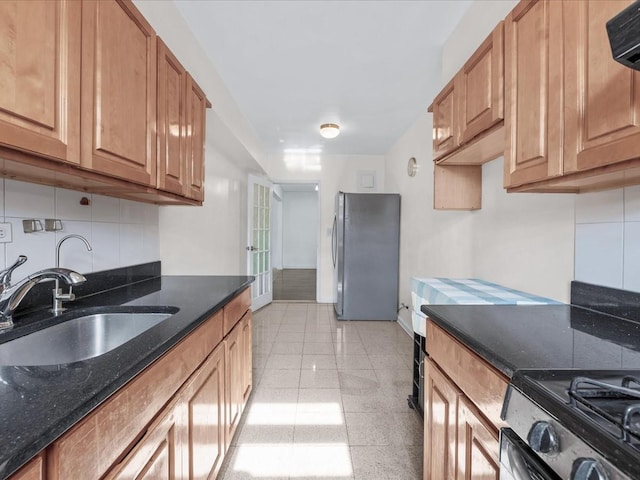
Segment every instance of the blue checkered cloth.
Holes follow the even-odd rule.
[[[423,304],[441,305],[459,304],[476,305],[488,304],[495,305],[531,305],[560,304],[560,302],[547,298],[530,294],[478,279],[425,278],[411,277],[412,305],[412,321],[415,332],[425,336],[424,315],[419,309]]]

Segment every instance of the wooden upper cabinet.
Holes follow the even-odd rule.
[[[567,53],[565,67],[565,172],[581,171],[640,157],[640,72],[631,69],[613,60],[605,26],[606,22],[629,5],[631,0],[593,0],[586,2],[565,2],[564,48]]]
[[[503,22],[500,22],[497,26],[466,63],[461,70],[455,77],[457,97],[459,102],[458,108],[459,142],[463,143],[467,142],[477,135],[489,129],[504,119],[504,70],[503,63],[504,59]]]
[[[6,146],[52,159],[76,163],[80,161],[80,79],[81,3],[71,0],[52,1],[48,0],[33,1],[4,0],[0,2],[0,36],[3,40],[0,44],[0,145]]]
[[[205,160],[204,153],[206,114],[206,108],[211,106],[208,102],[204,93],[190,75],[187,73],[187,85],[186,89],[187,95],[186,106],[187,104],[186,123],[186,172],[187,178],[185,195],[190,198],[200,201],[204,201],[204,178],[205,174],[204,167]]]
[[[433,149],[434,159],[436,160],[448,154],[457,148],[459,144],[459,133],[457,130],[457,107],[455,87],[456,83],[453,78],[436,97],[433,102],[431,107],[433,114]]]
[[[561,175],[563,170],[562,99],[563,82],[562,77],[562,14],[563,2],[551,0],[521,1],[510,13],[505,20],[505,90],[506,102],[505,123],[507,134],[505,154],[505,188]]]
[[[185,132],[187,92],[187,73],[184,68],[159,37],[157,41],[158,55],[157,128],[158,148],[158,188],[164,190],[178,194],[185,194],[187,170]]]
[[[81,94],[82,115],[81,126],[82,130],[81,165],[94,171],[145,185],[156,187],[156,87],[157,71],[156,36],[154,31],[130,0],[85,0],[82,4],[82,66]]]

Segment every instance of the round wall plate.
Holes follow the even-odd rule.
[[[418,165],[417,161],[415,157],[411,157],[408,161],[407,168],[407,172],[410,177],[414,177],[416,174],[418,170]]]

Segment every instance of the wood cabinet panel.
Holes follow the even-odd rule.
[[[158,37],[158,92],[157,109],[158,121],[157,125],[158,151],[158,188],[164,190],[179,194],[185,193],[185,181],[187,173],[185,131],[187,92],[187,72],[177,59]]]
[[[7,41],[0,42],[0,144],[46,157],[78,164],[80,160],[80,78],[81,2],[62,0],[54,2],[46,0],[22,1],[0,1],[0,37]]]
[[[472,404],[461,396],[458,411],[458,480],[499,480],[499,443],[497,430],[488,424]]]
[[[480,133],[488,129],[504,119],[504,59],[503,22],[500,22],[489,37],[482,44],[465,64],[456,77],[456,90],[459,100],[458,119],[460,131],[460,143],[467,142]]]
[[[134,445],[139,435],[177,392],[189,377],[222,340],[222,312],[218,312],[187,337],[110,398],[93,413],[83,420],[60,439],[48,450],[48,478],[52,480],[65,480],[71,478],[78,472],[85,472],[85,480],[100,478],[127,449]]]
[[[82,77],[81,84],[82,106],[82,166],[105,174],[156,187],[156,87],[157,71],[156,36],[154,31],[130,0],[85,0],[83,4],[82,51]]]
[[[432,360],[437,363],[446,375],[453,380],[458,387],[467,395],[486,417],[495,425],[500,426],[504,424],[500,417],[501,408],[508,384],[506,376],[496,370],[485,361],[438,326],[428,319],[427,323],[426,340]]]
[[[454,78],[443,89],[434,100],[432,105],[433,115],[433,153],[436,160],[448,154],[458,147],[459,143],[459,136],[456,123],[457,113],[457,108],[455,87],[456,83]]]
[[[185,457],[186,467],[185,473],[190,480],[204,480],[215,477],[218,473],[225,455],[225,381],[224,377],[225,367],[224,363],[225,353],[224,344],[217,347],[180,395],[180,401],[184,403],[184,410],[185,417],[183,424],[187,431],[183,453]]]
[[[205,163],[204,150],[207,101],[205,94],[195,82],[191,76],[187,74],[186,101],[187,108],[186,117],[186,171],[187,181],[185,195],[190,198],[200,201],[204,200],[204,173]]]
[[[526,0],[517,5],[505,19],[505,102],[506,106],[505,121],[507,136],[505,155],[505,188],[560,175],[563,171],[562,114],[562,12],[563,2],[548,0]]]
[[[444,376],[433,362],[426,360],[424,427],[424,480],[452,480],[456,479],[458,404],[462,393]]]
[[[252,311],[247,311],[242,321],[242,331],[243,353],[243,398],[244,404],[246,404],[251,393],[252,387],[252,370],[253,372],[252,363]]]
[[[10,477],[11,480],[42,480],[46,479],[45,474],[44,454],[40,454],[20,469],[20,470]]]
[[[224,335],[226,336],[241,319],[246,312],[250,309],[251,303],[251,292],[250,288],[247,288],[227,304],[224,308]]]
[[[238,323],[227,336],[224,341],[225,349],[225,393],[226,415],[225,445],[228,448],[239,423],[244,403],[243,372],[243,358],[242,331],[242,325]]]
[[[181,416],[180,407],[174,402],[167,407],[159,420],[152,425],[144,436],[122,462],[109,472],[105,478],[109,480],[181,480],[187,477],[183,476],[182,453],[182,448],[179,437],[179,431],[181,427]]]
[[[616,62],[612,57],[605,25],[607,21],[629,5],[631,0],[596,0],[587,2],[564,2],[565,16],[564,50],[568,53],[565,71],[565,159],[565,172],[581,171],[635,158],[640,154],[640,73]]]

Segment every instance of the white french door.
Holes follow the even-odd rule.
[[[272,288],[272,274],[270,248],[270,208],[272,184],[265,179],[250,175],[248,183],[248,222],[247,267],[248,274],[257,277],[252,285],[252,310],[256,310],[272,302],[273,297]]]

